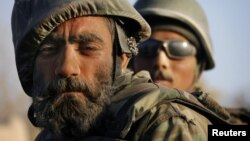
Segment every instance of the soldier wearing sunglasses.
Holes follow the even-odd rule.
[[[139,55],[134,60],[132,65],[133,69],[137,72],[141,70],[149,70],[153,80],[169,87],[173,87],[185,90],[190,92],[194,90],[195,85],[199,78],[203,70],[208,70],[214,68],[214,61],[211,52],[212,47],[205,14],[198,3],[194,0],[179,0],[175,1],[169,0],[147,0],[147,2],[140,0],[138,0],[135,7],[139,12],[145,18],[152,28],[152,33],[151,38],[139,46]]]
[[[194,0],[138,0],[134,6],[150,25],[152,30],[151,38],[139,45],[139,55],[134,58],[131,64],[131,68],[136,72],[143,70],[148,70],[154,82],[170,87],[181,89],[190,92],[200,89],[197,83],[203,71],[213,69],[215,65],[212,53],[212,44],[209,33],[207,18],[201,6]],[[232,122],[238,124],[246,123],[250,121],[250,112],[243,109],[227,109],[235,119],[232,118]]]

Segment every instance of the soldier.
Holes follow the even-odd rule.
[[[190,92],[202,89],[198,86],[198,81],[203,71],[213,69],[215,65],[212,53],[212,45],[209,32],[207,18],[202,8],[196,0],[138,0],[134,6],[150,25],[152,29],[152,33],[151,38],[139,46],[139,55],[132,60],[131,67],[135,72],[143,70],[148,70],[155,82],[166,86],[185,90]],[[239,111],[235,109],[228,109],[233,116],[243,116],[244,123],[247,118],[247,111],[243,109]],[[234,119],[232,122],[236,122]]]
[[[138,53],[137,44],[150,36],[150,27],[134,8],[125,0],[59,0],[55,1],[47,0],[16,0],[13,8],[12,19],[12,30],[17,69],[20,81],[26,94],[32,97],[32,104],[29,109],[28,116],[33,125],[43,129],[35,141],[49,141],[114,140],[144,141],[149,140],[207,140],[207,124],[228,124],[228,116],[219,105],[215,103],[205,95],[200,93],[195,97],[181,90],[165,88],[152,82],[148,73],[140,72],[134,75],[126,69],[129,59]],[[202,105],[203,101],[210,101],[214,106]]]

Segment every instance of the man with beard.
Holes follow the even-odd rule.
[[[12,19],[12,29],[18,74],[24,91],[32,98],[33,102],[29,109],[28,116],[33,125],[43,128],[36,141],[70,141],[93,140],[128,140],[132,141],[145,140],[207,140],[207,124],[227,124],[228,116],[219,105],[214,104],[213,108],[202,105],[202,101],[210,99],[202,94],[197,94],[197,98],[183,91],[162,87],[152,82],[147,72],[140,72],[134,75],[126,69],[129,59],[138,53],[137,44],[150,36],[150,28],[146,22],[126,0],[59,0],[55,1],[47,0],[16,0],[13,8]]]
[[[148,70],[154,82],[159,83],[165,86],[184,90],[189,92],[200,91],[201,89],[198,83],[199,78],[204,70],[209,70],[215,67],[214,60],[211,52],[212,46],[209,33],[207,18],[202,8],[196,0],[138,0],[134,6],[150,25],[152,30],[151,38],[143,43],[139,47],[139,54],[131,62],[131,68],[136,72],[143,70]],[[245,109],[227,109],[232,116],[231,122],[235,124],[244,124],[250,122],[250,112]]]

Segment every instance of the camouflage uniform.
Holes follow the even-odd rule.
[[[200,140],[202,141],[207,140],[207,125],[212,124],[226,124],[229,117],[225,111],[213,101],[205,106],[201,103],[206,102],[213,99],[202,99],[203,94],[199,94],[195,97],[183,91],[163,87],[152,82],[147,71],[142,71],[132,77],[132,73],[128,72],[122,77],[120,77],[121,81],[116,82],[122,82],[117,88],[118,90],[112,98],[112,103],[109,107],[108,116],[101,129],[96,130],[96,134],[85,139],[79,139],[79,141],[84,140],[118,140],[141,141],[185,140]],[[46,131],[42,132],[36,141],[53,140],[53,135]]]
[[[168,139],[179,140],[207,140],[207,124],[227,124],[228,117],[218,105],[211,108],[203,106],[201,102],[209,97],[197,93],[198,99],[188,93],[174,89],[170,89],[154,84],[147,73],[140,73],[132,77],[132,72],[128,72],[120,76],[115,75],[113,87],[115,92],[112,98],[112,102],[109,108],[106,119],[100,129],[96,129],[95,133],[87,138],[78,140],[136,140],[164,140]],[[148,25],[144,20],[128,2],[124,0],[59,0],[55,1],[47,0],[16,0],[13,8],[12,19],[12,28],[18,74],[24,91],[31,97],[33,84],[33,64],[36,57],[36,53],[44,39],[58,26],[65,21],[77,17],[89,15],[96,16],[102,16],[113,17],[116,25],[117,43],[123,53],[136,55],[136,44],[148,38],[150,34],[150,29]],[[65,138],[58,139],[50,132],[44,129],[36,139],[38,141],[48,141],[73,140]],[[29,118],[34,125],[33,115],[32,108],[29,113]]]

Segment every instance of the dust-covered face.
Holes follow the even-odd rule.
[[[136,72],[143,70],[148,70],[150,73],[154,82],[162,84],[168,87],[178,88],[186,91],[190,91],[193,89],[197,74],[197,60],[194,52],[195,48],[185,37],[178,33],[170,31],[162,30],[158,30],[152,32],[151,38],[156,39],[158,41],[168,43],[165,48],[163,43],[161,48],[161,46],[153,47],[152,41],[149,45],[144,44],[149,47],[145,47],[140,48],[139,54],[134,60],[134,68]]]
[[[35,61],[34,70],[33,102],[34,111],[38,126],[48,129],[60,136],[80,137],[84,136],[99,124],[105,112],[105,107],[110,103],[110,99],[112,78],[112,67],[113,63],[112,50],[112,40],[110,26],[106,19],[102,17],[96,17],[86,16],[70,20],[63,23],[54,30],[42,43],[40,47]]]

